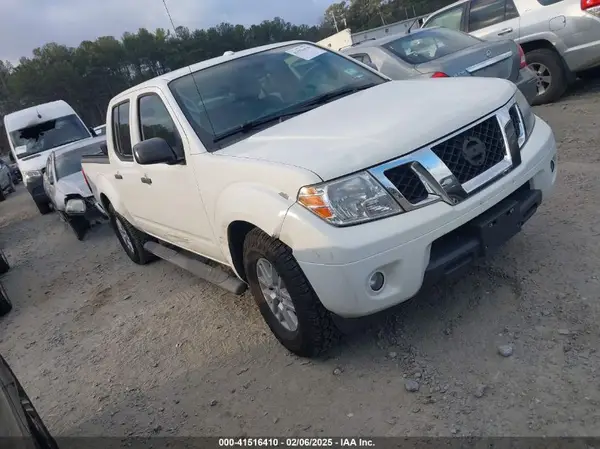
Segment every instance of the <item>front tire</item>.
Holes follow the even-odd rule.
[[[323,306],[293,255],[291,249],[278,240],[269,236],[257,227],[249,232],[244,242],[244,268],[252,294],[267,324],[280,343],[293,353],[303,357],[313,357],[325,352],[338,337],[339,332],[333,321],[331,314]],[[271,270],[271,277],[269,278],[269,266]]]
[[[9,313],[12,309],[12,304],[4,287],[2,283],[0,281],[0,316],[3,316]]]
[[[537,49],[527,52],[526,57],[527,63],[536,75],[538,79],[538,95],[532,100],[532,105],[539,105],[553,102],[559,99],[566,90],[568,86],[567,77],[560,56],[553,50],[543,48]]]
[[[0,250],[0,275],[4,274],[9,271],[10,267],[10,265],[4,252],[5,251]]]
[[[35,201],[34,199],[34,201],[39,212],[43,215],[50,214],[48,213],[52,212],[52,208],[49,202],[39,201]]]
[[[125,252],[133,262],[140,265],[144,265],[158,258],[155,255],[145,250],[143,246],[146,242],[154,240],[150,236],[137,229],[132,225],[123,217],[117,213],[111,205],[109,208],[109,218],[112,226]]]

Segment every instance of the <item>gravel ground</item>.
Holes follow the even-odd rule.
[[[95,227],[84,242],[78,242],[56,215],[40,216],[22,187],[0,205],[0,239],[13,267],[2,279],[15,305],[13,312],[0,321],[0,350],[17,374],[54,435],[328,435],[398,435],[575,436],[600,434],[599,382],[600,258],[598,205],[600,201],[600,82],[579,86],[559,104],[537,108],[536,112],[553,126],[560,149],[559,178],[554,197],[544,205],[520,233],[495,258],[478,263],[465,278],[438,286],[374,321],[366,331],[350,335],[324,359],[310,362],[288,354],[271,336],[249,296],[239,298],[222,291],[163,261],[139,268],[128,260],[108,226]]]

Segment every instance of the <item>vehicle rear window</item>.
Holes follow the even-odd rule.
[[[564,0],[537,0],[539,4],[540,4],[543,6],[547,6],[558,3]]]
[[[383,47],[407,63],[415,65],[429,62],[456,52],[480,43],[479,39],[461,32],[438,27],[438,29],[426,30],[416,33],[407,35],[383,45]]]

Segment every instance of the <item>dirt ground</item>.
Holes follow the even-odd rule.
[[[235,297],[163,261],[140,268],[128,260],[108,226],[95,227],[84,242],[78,242],[56,215],[39,216],[23,186],[0,205],[0,241],[13,267],[2,279],[16,308],[0,322],[0,353],[7,358],[54,435],[326,435],[400,436],[473,435],[499,436],[516,435],[600,435],[599,341],[600,303],[600,212],[600,82],[578,86],[560,103],[535,109],[553,126],[559,146],[559,178],[555,193],[524,228],[498,255],[475,266],[465,278],[434,288],[375,321],[367,330],[351,334],[324,359],[309,362],[289,354],[272,337],[249,296]],[[515,349],[510,357],[500,356],[497,346],[510,344]],[[412,379],[419,383],[418,392],[408,392],[404,384]]]

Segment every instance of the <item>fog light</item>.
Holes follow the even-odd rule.
[[[384,284],[385,279],[383,273],[379,272],[374,272],[371,276],[369,280],[369,284],[370,288],[374,291],[378,291],[381,290]]]

